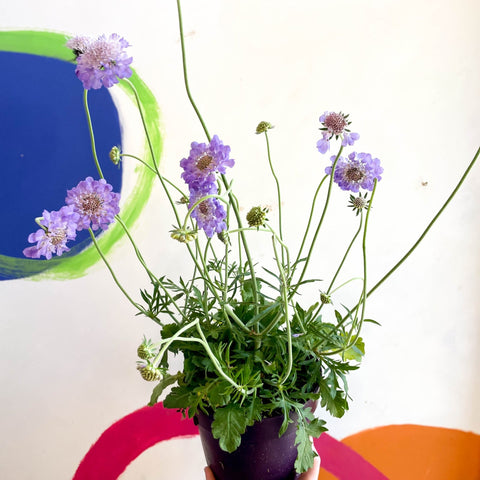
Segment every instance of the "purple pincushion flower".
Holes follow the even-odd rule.
[[[216,173],[226,174],[226,167],[234,167],[234,160],[229,158],[230,151],[230,147],[223,144],[216,134],[211,140],[209,144],[192,142],[189,157],[181,160],[180,165],[184,170],[181,176],[189,186],[190,190],[198,190],[205,184],[211,184],[216,182]]]
[[[216,233],[220,233],[227,228],[225,220],[226,218],[226,210],[218,199],[210,197],[199,203],[193,211],[191,215],[197,222],[199,228],[204,230],[207,236],[210,238]],[[206,195],[205,193],[198,191],[200,192],[191,192],[189,208],[190,208],[199,200]]]
[[[46,210],[43,211],[43,216],[38,222],[44,227],[29,235],[28,241],[37,245],[28,247],[23,250],[23,254],[29,258],[39,258],[44,255],[47,259],[51,259],[53,253],[59,256],[64,252],[70,249],[66,246],[67,240],[74,240],[76,236],[76,227],[80,216],[75,211],[73,206],[64,206],[58,211],[49,212]]]
[[[383,169],[380,165],[380,159],[374,158],[368,153],[359,153],[353,152],[346,158],[340,156],[336,165],[334,176],[334,180],[342,190],[347,190],[358,193],[360,188],[371,191],[373,190],[374,180],[380,181]],[[332,167],[335,160],[336,156],[331,156],[332,166],[326,167],[325,173],[330,175],[332,172]]]
[[[85,37],[74,37],[67,42],[67,46],[71,48],[77,57],[76,75],[82,82],[85,89],[98,89],[104,86],[108,88],[119,82],[119,79],[131,77],[132,73],[130,66],[133,57],[128,57],[125,49],[130,45],[125,39],[114,33],[108,39],[104,34],[95,40],[91,40]]]
[[[342,137],[342,146],[353,145],[355,141],[359,139],[361,135],[349,131],[348,126],[352,123],[348,120],[348,116],[340,112],[339,113],[326,111],[318,118],[322,125],[321,129],[322,131],[322,138],[317,143],[317,148],[320,153],[324,154],[330,149],[330,141],[333,137],[337,138]]]
[[[105,231],[114,219],[115,215],[119,213],[119,206],[120,194],[112,192],[112,186],[103,179],[95,180],[91,177],[88,177],[72,189],[67,191],[67,196],[65,200],[67,205],[73,205],[74,209],[79,215],[77,230],[81,230],[91,228],[96,231],[99,227]]]

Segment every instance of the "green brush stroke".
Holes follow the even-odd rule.
[[[0,255],[0,277],[10,279],[33,276],[34,280],[53,279],[61,280],[77,278],[86,275],[88,269],[100,260],[98,253],[92,244],[87,246],[89,239],[74,247],[67,253],[49,260],[40,260],[24,259]],[[5,51],[30,54],[54,58],[73,63],[72,51],[65,46],[67,35],[50,32],[32,31],[6,31],[0,33],[0,50]],[[149,198],[155,179],[154,173],[146,168],[136,167],[138,178],[132,191],[124,202],[120,214],[126,226],[130,229],[138,218]],[[154,147],[156,158],[160,159],[163,145],[160,133],[160,114],[158,106],[152,93],[134,70],[132,75],[129,79],[137,90],[144,113],[147,126]],[[98,237],[98,242],[102,250],[106,254],[112,249],[116,242],[125,235],[122,227],[115,222],[109,229]],[[153,165],[153,160],[145,137],[144,159],[148,164]],[[129,87],[121,80],[119,86],[134,103],[135,99]]]

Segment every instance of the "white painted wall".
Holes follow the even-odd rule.
[[[327,162],[315,149],[319,116],[325,109],[349,111],[364,148],[380,158],[386,171],[378,189],[369,237],[369,276],[373,283],[409,248],[451,190],[478,147],[480,132],[478,119],[480,72],[478,23],[480,4],[473,0],[373,0],[363,1],[183,0],[183,4],[192,91],[212,133],[217,133],[233,148],[237,192],[244,192],[245,203],[275,203],[273,185],[265,189],[264,142],[252,133],[259,120],[268,120],[276,126],[270,137],[279,175],[291,187],[285,194],[285,212],[292,220],[302,213]],[[1,419],[0,478],[13,480],[70,478],[91,444],[113,422],[146,403],[151,389],[135,371],[135,350],[144,332],[154,336],[156,328],[137,316],[116,289],[100,263],[84,278],[67,282],[21,280],[0,282],[1,313],[0,332],[0,395]],[[480,166],[477,167],[447,211],[409,261],[370,299],[369,316],[382,323],[382,328],[366,326],[367,355],[362,368],[351,376],[351,410],[342,420],[329,420],[330,434],[337,438],[380,425],[411,423],[451,427],[480,433],[479,396],[479,286],[480,258],[478,254]],[[73,34],[120,33],[131,42],[135,68],[157,96],[163,117],[165,144],[162,167],[170,177],[178,176],[177,161],[188,154],[189,142],[204,139],[183,90],[175,1],[145,0],[136,6],[124,0],[71,2],[19,0],[0,4],[0,28],[53,30]],[[203,460],[197,438],[157,446],[130,466],[122,480],[201,479]],[[172,223],[159,188],[134,231],[144,254],[159,273],[178,266],[180,246],[169,241],[166,232]],[[130,292],[147,284],[127,245],[120,245],[110,258]],[[352,219],[344,213],[339,194],[326,231],[354,229],[341,224]],[[323,277],[335,267],[326,246],[311,268]],[[290,222],[287,234],[294,239],[298,225]]]

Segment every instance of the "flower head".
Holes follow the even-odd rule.
[[[257,230],[260,226],[264,226],[267,220],[266,215],[268,213],[268,209],[257,206],[250,209],[246,216],[247,222],[250,227],[257,227]]]
[[[189,157],[181,160],[180,165],[184,170],[181,176],[189,186],[191,190],[197,190],[204,187],[205,184],[214,184],[216,181],[216,173],[226,174],[226,167],[234,167],[234,160],[229,158],[230,151],[230,147],[223,144],[216,134],[211,140],[209,144],[192,142]]]
[[[98,89],[104,86],[108,88],[119,82],[119,79],[129,77],[133,74],[130,65],[133,57],[128,57],[125,49],[130,45],[125,39],[114,33],[107,38],[104,34],[95,40],[89,39],[85,37],[74,37],[67,42],[67,46],[73,49],[77,59],[76,75],[82,82],[85,89]]]
[[[154,357],[157,353],[157,349],[150,339],[148,339],[148,341],[145,337],[142,342],[138,347],[137,350],[137,356],[143,360],[148,360]]]
[[[143,379],[147,381],[157,381],[162,377],[163,371],[159,368],[148,362],[146,363],[141,362],[137,362],[137,369],[140,373]]]
[[[63,252],[70,250],[66,245],[68,240],[74,240],[76,236],[76,229],[79,218],[79,214],[75,212],[73,206],[64,206],[58,211],[49,212],[44,209],[42,217],[39,222],[42,228],[29,235],[28,241],[37,245],[28,247],[23,250],[23,254],[29,258],[39,258],[43,256],[50,260],[53,254],[61,256]]]
[[[115,215],[119,213],[119,204],[120,194],[112,192],[112,186],[103,179],[95,180],[91,177],[88,177],[72,189],[67,191],[66,203],[73,206],[75,212],[79,214],[79,218],[77,230],[81,230],[91,228],[96,231],[99,227],[105,231],[114,219]]]
[[[348,119],[348,114],[346,115],[340,112],[339,113],[326,111],[320,116],[319,121],[321,122],[322,138],[317,143],[317,148],[323,155],[330,149],[330,141],[334,136],[337,140],[340,136],[342,139],[342,146],[353,145],[355,141],[360,138],[359,134],[351,132],[348,127],[351,123]]]
[[[373,190],[374,180],[380,181],[383,169],[380,165],[380,159],[374,158],[368,153],[359,153],[353,152],[346,158],[340,156],[337,163],[334,174],[334,180],[342,190],[349,190],[353,192],[359,192],[360,188],[371,191]],[[337,156],[331,156],[332,166],[326,167],[325,174],[331,174],[333,164]]]
[[[350,195],[349,201],[349,205],[348,206],[353,209],[357,216],[363,209],[368,208],[370,200],[367,200],[367,193],[365,192],[364,196],[360,193],[359,192],[358,196]]]
[[[121,159],[121,151],[119,147],[117,146],[113,146],[110,151],[109,153],[109,157],[112,162],[114,165],[118,165],[120,163]]]
[[[69,39],[66,44],[67,47],[73,50],[76,58],[85,52],[86,52],[92,43],[92,39],[88,37],[84,36],[77,36]]]
[[[219,200],[216,198],[209,197],[199,203],[194,209],[191,215],[197,222],[199,228],[204,230],[207,236],[211,238],[216,232],[217,234],[228,228],[225,221],[226,217],[226,213],[225,209]],[[190,208],[205,195],[203,192],[192,192],[189,207]]]
[[[176,240],[181,243],[187,243],[193,240],[197,237],[197,231],[195,230],[191,230],[191,229],[187,227],[185,228],[173,228],[175,229],[170,231],[171,235],[171,238]]]
[[[270,129],[275,128],[270,123],[265,121],[262,121],[257,125],[255,134],[260,134],[265,132]]]

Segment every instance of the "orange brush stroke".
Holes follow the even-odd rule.
[[[452,429],[414,425],[393,425],[363,431],[346,438],[341,442],[357,452],[365,459],[386,475],[391,480],[480,480],[480,435]],[[322,480],[332,480],[336,478],[323,470],[318,478]]]

